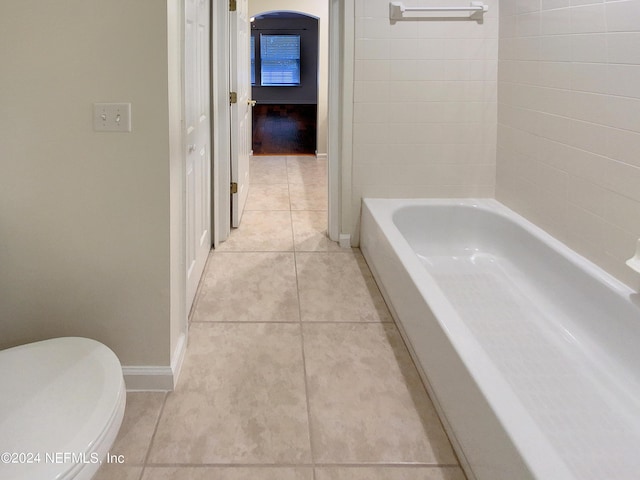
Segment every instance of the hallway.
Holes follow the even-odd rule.
[[[221,247],[211,253],[196,299],[185,361],[176,391],[170,393],[152,392],[129,393],[123,425],[111,455],[124,455],[125,465],[104,465],[98,479],[157,480],[464,480],[463,474],[406,349],[359,249],[344,250],[326,238],[326,162],[310,157],[259,157],[251,159],[252,185],[242,224]]]

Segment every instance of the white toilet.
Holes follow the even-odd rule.
[[[126,394],[121,365],[115,354],[103,344],[86,338],[66,337],[37,342],[0,351],[0,479],[7,480],[88,480],[95,475],[116,437],[124,414]]]

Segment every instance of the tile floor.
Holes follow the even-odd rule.
[[[326,238],[326,162],[310,157],[254,157],[251,164],[252,186],[242,224],[210,257],[195,303],[185,361],[176,391],[169,393],[146,392],[128,393],[124,423],[111,453],[125,456],[125,465],[104,465],[97,479],[166,480],[465,480],[463,474],[395,325],[359,250],[343,250]]]

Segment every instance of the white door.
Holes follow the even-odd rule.
[[[232,193],[232,227],[239,227],[248,194],[249,184],[249,160],[251,149],[251,104],[250,61],[250,25],[248,13],[248,0],[236,0],[236,12],[231,11],[230,20],[230,85],[231,91],[237,93],[237,101],[231,105],[231,182],[236,184],[236,193]]]
[[[211,245],[210,184],[210,152],[211,148],[210,131],[210,106],[209,33],[210,27],[209,0],[185,0],[185,69],[184,73],[185,103],[186,183],[185,187],[186,197],[186,244],[187,308],[191,308]]]

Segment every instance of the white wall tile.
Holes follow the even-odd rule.
[[[380,81],[354,81],[354,103],[365,102],[377,102],[390,100],[390,82]]]
[[[640,50],[637,45],[640,45],[640,33],[612,33],[606,36],[607,42],[606,46],[608,62],[614,64],[631,64],[636,65],[640,64]]]
[[[625,96],[635,98],[640,98],[640,65],[620,65],[610,64],[607,65],[608,75],[607,84],[608,82],[607,93],[614,95]]]
[[[605,203],[608,193],[605,189],[579,177],[572,176],[568,176],[568,201],[574,205],[578,205],[597,216],[604,217],[605,211]]]
[[[559,35],[555,36],[544,36],[540,38],[539,55],[539,60],[546,62],[570,62],[573,58],[573,40],[571,36],[566,35],[562,36]],[[604,46],[604,56],[606,60],[606,43]]]
[[[567,89],[571,88],[572,75],[572,64],[568,62],[548,62],[542,61],[540,62],[535,62],[539,72],[539,79],[536,83],[542,86],[561,89]]]
[[[602,155],[607,155],[608,151],[607,129],[602,127],[602,125],[576,120],[571,120],[569,144],[573,147]]]
[[[534,36],[538,36],[540,33],[540,14],[537,10],[536,12],[516,16],[516,35],[521,37]]]
[[[383,60],[356,60],[354,68],[354,77],[356,81],[387,81],[390,79],[391,69],[390,61],[385,59]]]
[[[516,9],[515,13],[520,14],[532,12],[536,12],[540,10],[540,0],[516,0]]]
[[[540,59],[541,45],[540,39],[537,37],[519,37],[514,39],[513,40],[514,58],[525,61],[536,61]]]
[[[640,132],[640,100],[616,96],[607,96],[607,106],[606,117],[607,125],[622,129],[630,130],[636,132]]]
[[[626,130],[611,128],[606,129],[607,147],[606,156],[619,161],[640,167],[640,134]]]
[[[571,119],[564,117],[550,114],[543,112],[533,112],[533,116],[535,119],[535,126],[533,132],[542,137],[563,143],[568,143],[570,138]]]
[[[526,1],[515,4],[520,14],[500,24],[509,26],[500,34],[499,91],[496,178],[496,197],[503,201],[627,283],[638,282],[630,276],[624,262],[633,253],[634,241],[640,233],[640,65],[640,0],[540,0],[539,35],[535,34],[535,9]],[[512,16],[514,8],[504,1],[500,8]]]
[[[542,11],[540,15],[540,35],[559,35],[571,33],[571,9],[567,8],[563,8],[563,9],[549,10]]]
[[[609,189],[636,201],[636,203],[640,202],[640,170],[638,167],[620,162],[614,161],[609,161],[605,173],[605,186]]]
[[[399,59],[410,59],[433,58],[439,58],[437,57],[424,57],[425,53],[418,42],[413,39],[393,38],[388,40],[389,49],[388,53],[390,58]],[[438,40],[434,40],[430,42],[433,48],[437,48]]]
[[[428,67],[414,60],[402,59],[392,59],[388,61],[389,65],[389,80],[402,81],[415,81],[423,79],[424,72]],[[442,63],[434,59],[435,68],[435,72],[442,70]]]
[[[571,13],[571,32],[576,34],[585,33],[598,33],[606,31],[605,11],[604,4],[594,4],[592,5],[580,6],[570,9]]]
[[[366,17],[357,19],[356,24],[356,37],[362,39],[384,39],[390,37],[391,28],[388,20],[383,18]]]
[[[444,39],[438,38],[433,39],[429,38],[427,39],[419,39],[417,43],[417,48],[421,51],[419,58],[426,59],[436,60],[445,58],[445,48]]]
[[[611,100],[611,96],[581,92],[573,90],[571,100],[571,116],[575,119],[593,123],[606,124],[606,120]]]
[[[541,10],[548,10],[568,7],[572,4],[570,0],[542,0],[541,3]]]
[[[640,0],[630,0],[624,1],[607,2],[605,6],[606,12],[606,18],[607,30],[610,32],[635,32],[640,31],[640,23],[638,20],[640,17]]]
[[[388,18],[389,9],[388,4],[390,2],[383,0],[363,0],[363,17],[371,17]]]
[[[583,35],[575,35],[571,36],[571,60],[575,62],[594,63],[607,63],[607,46],[611,39],[611,35],[599,34],[585,34]]]
[[[512,38],[516,36],[516,32],[517,18],[515,15],[501,15],[499,18],[499,27],[500,37],[505,38]]]
[[[571,63],[571,87],[573,90],[592,93],[609,93],[610,88],[609,83],[609,78],[608,65],[604,63]]]
[[[638,209],[638,202],[632,199],[616,193],[608,191],[604,196],[603,209],[603,217],[609,222],[613,224],[635,236],[640,236],[640,209]]]
[[[388,23],[388,1],[368,0],[356,3],[354,107],[352,203],[358,205],[362,195],[377,196],[493,196],[495,179],[498,59],[498,0],[486,0],[490,7],[484,22],[425,20]],[[537,40],[519,43],[515,49],[527,52],[531,58],[537,58],[539,49]],[[521,21],[521,27],[537,36],[535,14]],[[521,8],[536,11],[539,0],[523,0]],[[428,5],[426,0],[415,0],[411,5]],[[442,0],[445,4],[458,5],[459,0]]]
[[[571,6],[581,6],[586,5],[603,3],[603,0],[571,0]]]

